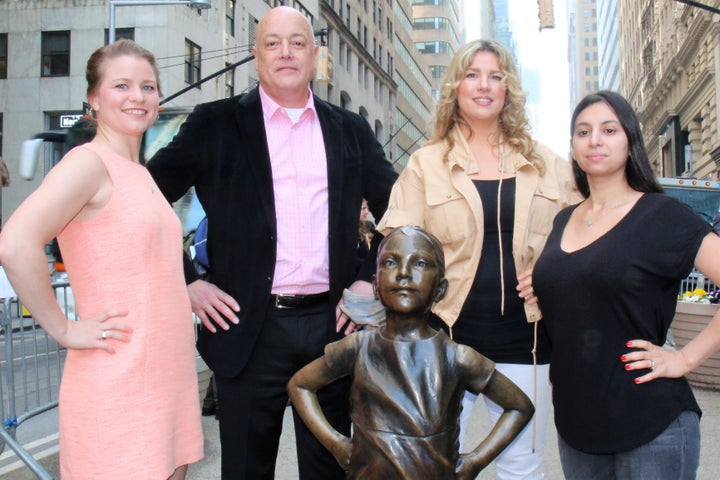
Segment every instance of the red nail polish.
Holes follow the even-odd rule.
[[[626,370],[630,370],[630,368],[631,368],[629,364],[626,364],[625,367]]]
[[[640,382],[640,380],[636,378],[634,381],[635,384],[639,384]]]
[[[622,362],[625,362],[626,360],[626,355],[622,355],[620,359],[621,359]]]
[[[633,346],[632,345],[632,343],[633,342],[630,341],[626,342],[626,346],[629,347]]]

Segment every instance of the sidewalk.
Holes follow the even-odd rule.
[[[716,480],[720,469],[720,405],[720,391],[693,389],[703,412],[701,423],[702,436],[700,465],[697,480]],[[217,421],[212,417],[202,417],[205,440],[205,458],[190,467],[187,480],[220,480],[220,450]],[[288,408],[285,417],[275,477],[279,480],[298,480],[296,465],[297,459],[294,446],[292,414]],[[558,457],[555,429],[551,422],[546,439],[546,460],[545,477],[550,480],[559,480],[563,478]],[[471,432],[470,444],[476,444],[486,433],[488,429],[482,424],[485,420],[484,409],[480,408],[472,417],[469,431]],[[2,475],[2,480],[35,480],[35,476],[25,467],[19,465],[16,470]],[[57,453],[53,453],[40,461],[55,478],[59,478],[57,471]],[[494,478],[495,470],[492,464],[477,477],[481,480],[490,480]]]

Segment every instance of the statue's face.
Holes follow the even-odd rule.
[[[404,313],[420,313],[425,312],[429,309],[436,297],[440,281],[440,273],[432,245],[422,236],[416,233],[394,232],[386,241],[378,255],[377,270],[375,278],[376,292],[382,303],[388,310]]]

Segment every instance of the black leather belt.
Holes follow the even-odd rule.
[[[323,302],[327,302],[329,298],[329,292],[322,292],[324,293],[302,295],[286,294],[272,294],[270,297],[271,305],[279,309],[293,309],[309,307]]]

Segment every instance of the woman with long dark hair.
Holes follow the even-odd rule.
[[[637,117],[628,102],[616,92],[602,91],[585,97],[574,110],[571,127],[573,160],[576,182],[586,200],[559,213],[543,252],[534,269],[534,286],[552,345],[550,375],[561,462],[566,479],[694,479],[699,461],[699,409],[688,382],[682,377],[720,347],[720,315],[716,315],[707,328],[679,352],[663,347],[675,310],[680,281],[695,267],[715,282],[720,282],[720,237],[711,231],[710,226],[687,206],[662,193],[650,166]]]

